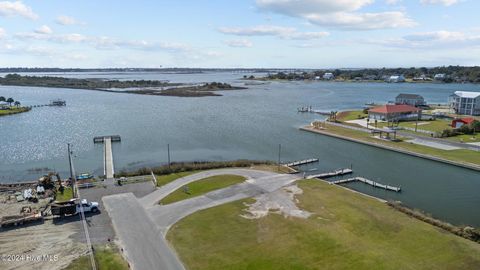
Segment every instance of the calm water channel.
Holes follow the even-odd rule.
[[[360,108],[367,102],[384,102],[393,100],[398,93],[419,93],[430,103],[445,103],[452,92],[457,90],[480,91],[480,85],[352,83],[306,82],[274,82],[262,85],[250,86],[248,90],[223,92],[223,97],[187,98],[117,94],[83,90],[0,86],[0,96],[12,97],[26,105],[44,104],[58,97],[67,101],[67,107],[47,107],[35,108],[30,112],[0,118],[0,182],[37,179],[42,173],[36,170],[40,168],[56,169],[65,177],[68,171],[67,143],[73,144],[77,172],[92,172],[103,175],[103,145],[93,145],[93,136],[116,134],[121,135],[123,141],[113,145],[115,166],[117,170],[157,165],[167,161],[166,145],[170,143],[172,159],[177,161],[196,160],[264,159],[277,160],[278,144],[282,144],[282,161],[317,157],[321,161],[306,168],[324,171],[352,165],[356,174],[381,182],[402,187],[403,193],[387,192],[359,184],[349,185],[354,189],[383,198],[399,200],[410,206],[424,210],[439,218],[458,224],[469,224],[480,227],[480,173],[418,158],[305,132],[298,129],[321,116],[296,113],[297,106],[310,105],[319,110],[338,110]],[[197,82],[218,81],[242,84],[238,79],[244,74],[220,73],[185,74],[136,73],[82,73],[78,74],[54,74],[60,76],[123,79],[165,79],[174,82]]]

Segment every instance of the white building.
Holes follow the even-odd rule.
[[[389,77],[387,81],[392,83],[396,83],[405,82],[405,77],[402,75],[393,75]]]
[[[446,79],[446,74],[441,73],[439,74],[435,74],[434,77],[435,80],[442,81]]]
[[[480,115],[480,92],[455,91],[456,92],[449,97],[449,104],[450,108],[454,110],[456,114],[467,115]]]
[[[426,105],[426,103],[423,97],[419,95],[415,94],[400,94],[396,97],[395,102],[395,104],[405,104],[417,107],[418,106],[422,106]]]
[[[334,79],[334,77],[333,73],[327,72],[329,73],[325,73],[323,76],[323,79],[328,80]]]

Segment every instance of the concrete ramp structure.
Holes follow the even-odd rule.
[[[113,179],[115,171],[114,170],[113,156],[112,147],[112,142],[120,142],[121,140],[120,136],[118,135],[114,135],[110,136],[106,136],[96,137],[94,139],[94,143],[103,143],[104,145],[104,174],[107,180],[108,179]]]

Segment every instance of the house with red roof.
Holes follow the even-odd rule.
[[[475,119],[471,117],[466,117],[468,118],[459,118],[452,120],[451,126],[454,128],[459,128],[464,125],[469,125],[475,121]]]
[[[397,121],[414,120],[421,118],[422,109],[416,107],[404,104],[388,104],[380,106],[369,109],[368,114],[368,119],[387,121]]]

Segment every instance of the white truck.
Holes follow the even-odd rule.
[[[65,202],[60,202],[52,203],[51,208],[52,215],[60,216],[71,215],[75,215],[81,212],[81,207],[83,207],[83,211],[86,213],[90,212],[95,213],[99,210],[99,206],[98,202],[89,202],[85,199],[82,199],[79,203],[76,199],[72,199],[72,200]]]

